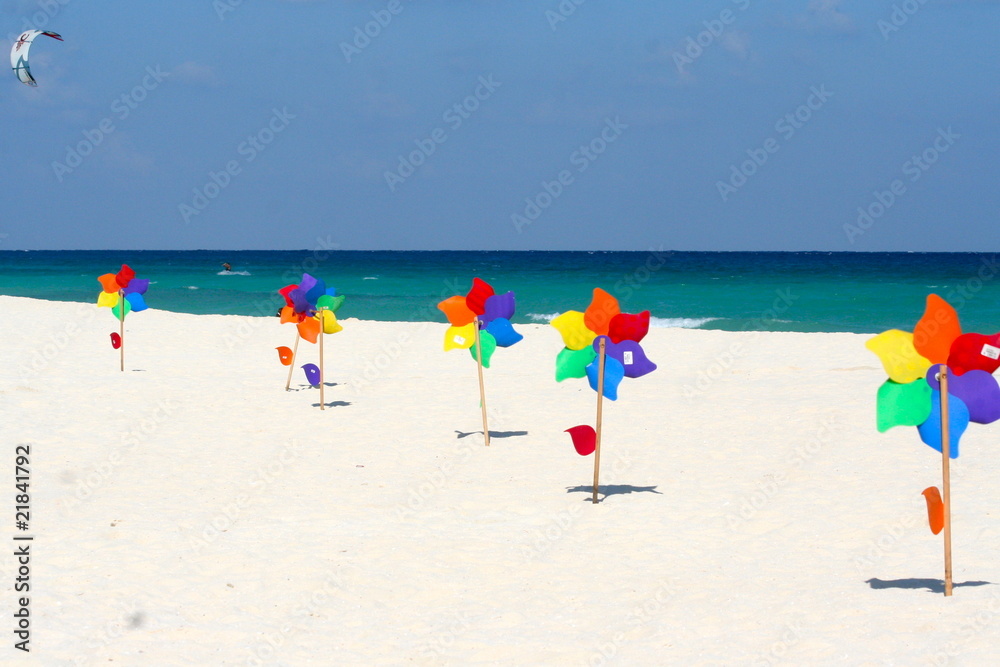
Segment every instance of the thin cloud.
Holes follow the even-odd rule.
[[[192,61],[187,61],[175,67],[168,73],[171,79],[179,83],[199,85],[205,85],[214,87],[219,85],[219,79],[212,67],[196,63]]]

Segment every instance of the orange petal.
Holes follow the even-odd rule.
[[[121,289],[116,280],[116,274],[109,273],[98,277],[97,279],[101,284],[104,292],[109,293],[116,293]]]
[[[296,323],[300,321],[292,306],[286,306],[281,308],[280,315],[280,323]]]
[[[276,348],[278,352],[280,361],[283,365],[287,366],[292,364],[294,359],[292,350],[286,346],[282,346]]]
[[[927,296],[927,304],[924,314],[914,328],[913,337],[913,344],[917,352],[934,364],[947,362],[952,343],[962,333],[958,316],[955,310],[943,299],[934,293]]]
[[[444,312],[449,322],[453,326],[460,327],[472,322],[475,317],[475,313],[468,307],[466,297],[460,296],[454,296],[439,303],[437,307]]]
[[[922,492],[926,500],[929,523],[933,534],[937,535],[941,532],[944,526],[944,508],[939,489],[936,487],[929,487]]]
[[[320,323],[318,319],[314,318],[308,318],[297,325],[299,335],[304,339],[311,343],[316,343],[320,330]]]
[[[607,292],[599,288],[594,288],[592,302],[584,312],[584,322],[587,328],[598,335],[607,335],[611,319],[620,312],[618,301]]]

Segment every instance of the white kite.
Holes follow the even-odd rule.
[[[31,75],[28,64],[28,52],[33,41],[38,35],[45,35],[63,42],[62,37],[58,34],[53,32],[37,30],[29,30],[21,34],[13,46],[11,52],[11,66],[20,81],[30,86],[38,86],[35,80]]]

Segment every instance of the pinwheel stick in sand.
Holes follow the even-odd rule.
[[[445,333],[444,350],[476,348],[470,352],[477,363],[481,408],[485,445],[490,446],[483,368],[489,368],[490,360],[497,347],[508,347],[520,341],[523,337],[513,329],[510,320],[515,311],[515,296],[513,292],[496,294],[492,286],[477,277],[473,281],[472,290],[465,296],[455,295],[439,303],[438,307],[446,316],[451,325]]]
[[[603,389],[605,370],[606,348],[606,339],[602,337],[599,342],[599,347],[597,363],[598,363],[598,380],[597,384],[598,388],[595,437],[595,455],[593,489],[592,502],[596,504],[598,501],[601,443],[603,395]]]
[[[138,312],[147,309],[143,296],[148,288],[150,280],[135,278],[135,272],[129,266],[123,264],[118,274],[104,274],[96,279],[102,284],[102,292],[98,295],[97,307],[110,307],[112,312],[119,321],[119,332],[111,336],[112,346],[120,351],[120,370],[124,372],[124,356],[125,348],[124,325],[125,316],[131,312]]]
[[[311,364],[307,364],[302,367],[305,371],[311,385],[318,385],[320,390],[320,409],[325,410],[324,335],[343,331],[336,319],[335,313],[343,303],[345,296],[337,295],[335,288],[327,288],[325,282],[308,274],[304,274],[300,283],[287,286],[278,291],[286,300],[286,306],[282,308],[280,314],[282,323],[295,323],[297,331],[293,349],[282,347],[278,348],[279,358],[283,364],[290,366],[286,384],[286,392],[290,387],[291,378],[300,338],[305,338],[308,342],[316,343],[318,338],[320,359],[318,368]]]
[[[489,430],[488,425],[486,400],[485,393],[482,354],[482,344],[480,328],[480,321],[477,316],[474,322],[475,341],[479,388],[484,437],[485,446],[490,446]]]
[[[948,369],[947,365],[941,365],[939,378],[940,386],[941,441],[942,457],[942,480],[943,496],[941,509],[944,534],[944,554],[945,568],[944,591],[945,596],[951,596],[953,587],[952,574],[952,560],[950,502],[950,438],[948,398]]]
[[[290,358],[288,363],[289,369],[285,387],[286,391],[290,391],[290,385],[293,369],[294,371],[294,362],[297,352],[298,344],[301,337],[297,330],[293,347],[290,351]]]
[[[944,531],[945,570],[944,595],[952,596],[952,556],[950,459],[959,457],[960,438],[970,423],[988,424],[1000,419],[1000,386],[993,375],[1000,367],[1000,333],[989,336],[976,333],[962,333],[957,312],[941,297],[930,293],[927,298],[925,312],[911,333],[895,329],[886,331],[866,342],[866,347],[879,356],[889,378],[877,391],[877,428],[881,433],[895,426],[916,426],[921,440],[942,455],[942,487],[928,487],[921,493],[925,497],[931,532],[936,535]]]
[[[648,331],[650,314],[648,310],[637,314],[622,313],[617,300],[603,289],[595,288],[590,306],[585,312],[569,311],[553,319],[551,323],[561,334],[565,346],[556,359],[556,381],[586,377],[598,396],[597,402],[596,429],[588,424],[575,426],[565,430],[570,434],[577,453],[583,456],[595,453],[592,503],[598,503],[599,490],[600,453],[604,398],[617,400],[617,387],[624,377],[638,378],[656,369],[656,365],[647,358],[640,344]]]

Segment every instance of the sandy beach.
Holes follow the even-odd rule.
[[[652,329],[642,345],[659,370],[621,384],[618,402],[605,402],[601,504],[590,503],[593,458],[577,456],[564,429],[594,421],[595,395],[583,380],[554,382],[554,360],[562,345],[558,332],[546,325],[517,325],[524,342],[498,351],[485,375],[492,445],[483,447],[475,364],[466,351],[442,352],[445,324],[341,320],[345,331],[326,338],[326,411],[298,368],[289,391],[274,347],[293,344],[295,329],[272,318],[176,314],[153,309],[127,317],[124,374],[108,338],[118,325],[105,308],[0,296],[0,425],[7,469],[2,573],[3,613],[11,624],[17,568],[13,555],[15,445],[31,445],[31,659],[39,664],[416,665],[985,665],[1000,662],[1000,544],[997,427],[971,426],[952,469],[955,594],[942,596],[943,542],[928,529],[922,489],[940,483],[940,456],[921,443],[914,428],[875,431],[875,393],[886,374],[861,335]],[[302,342],[297,365],[318,360],[318,347]]]

